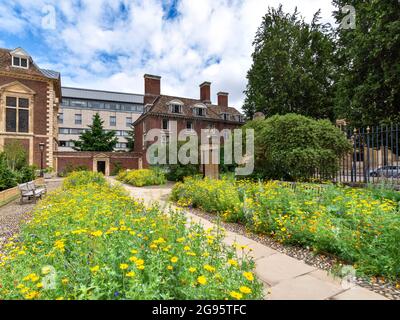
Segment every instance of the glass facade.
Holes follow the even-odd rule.
[[[124,112],[132,112],[143,113],[143,105],[139,104],[117,103],[101,101],[84,100],[80,99],[67,98],[63,98],[61,105],[62,107],[79,108],[83,109],[102,110],[106,110]]]

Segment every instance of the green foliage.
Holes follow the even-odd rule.
[[[374,125],[400,121],[400,2],[396,1],[332,0],[337,9],[334,13],[337,23],[342,22],[349,13],[342,13],[340,9],[346,5],[353,5],[356,11],[356,29],[337,29],[337,64],[340,68],[337,77],[336,104],[336,112],[338,117],[347,118],[355,126],[361,126]]]
[[[177,164],[175,165],[169,165],[167,166],[168,168],[166,172],[166,177],[168,181],[183,181],[185,177],[193,176],[198,174],[199,172],[199,166],[197,165],[188,164],[188,165]]]
[[[4,153],[6,157],[8,165],[8,167],[12,170],[19,170],[26,166],[27,166],[27,153],[20,141],[16,140],[12,140],[12,141],[5,144],[4,149]]]
[[[80,171],[76,171],[78,172],[74,172],[70,173],[63,183],[63,188],[66,189],[70,189],[79,186],[87,185],[92,183],[100,185],[104,185],[106,183],[106,179],[102,173],[90,172]]]
[[[17,176],[15,172],[9,168],[6,156],[4,153],[0,153],[0,191],[10,188],[15,187],[17,184]]]
[[[88,167],[81,165],[75,166],[69,163],[64,169],[63,171],[59,173],[60,178],[61,177],[65,177],[69,175],[70,173],[80,171],[88,171]]]
[[[393,191],[346,188],[333,185],[295,184],[272,181],[266,183],[228,180],[217,181],[208,179],[203,180],[191,178],[175,185],[172,194],[172,199],[182,206],[193,206],[209,212],[220,214],[225,221],[238,221],[254,232],[272,236],[276,240],[280,242],[310,247],[317,252],[334,254],[344,262],[352,264],[361,274],[385,276],[394,280],[400,278],[400,248],[398,244],[400,240],[400,219],[398,202],[391,200]]]
[[[129,170],[119,172],[116,180],[138,187],[148,186],[155,185],[161,185],[166,183],[166,179],[165,175],[163,171],[157,168],[151,169]]]
[[[18,171],[18,183],[23,183],[35,180],[37,177],[37,173],[36,175],[37,169],[37,167],[35,166],[25,166]]]
[[[286,180],[302,180],[312,178],[315,172],[319,172],[322,176],[322,178],[327,179],[333,176],[339,168],[339,159],[347,152],[351,150],[351,146],[344,134],[327,120],[314,120],[304,116],[293,114],[287,114],[282,116],[277,115],[264,120],[255,120],[248,123],[244,126],[244,129],[255,129],[255,171],[265,177],[273,179]]]
[[[128,136],[126,138],[129,151],[132,152],[134,151],[134,144],[135,138],[134,134],[135,134],[133,126],[129,132],[128,130]]]
[[[100,116],[97,112],[93,119],[93,123],[89,126],[89,130],[86,131],[80,136],[78,141],[74,141],[74,149],[78,151],[95,151],[112,152],[114,149],[118,141],[114,131],[106,132],[103,127],[104,122],[100,117]]]
[[[311,24],[307,24],[299,15],[297,8],[293,14],[285,14],[280,5],[278,9],[270,8],[264,17],[262,23],[257,32],[254,42],[255,50],[253,54],[253,64],[247,76],[248,81],[245,104],[243,108],[246,114],[250,119],[257,112],[262,112],[267,116],[278,114],[297,113],[317,118],[328,118],[333,119],[333,91],[332,80],[335,73],[333,54],[334,45],[330,33],[330,26],[319,23],[319,12],[316,13]]]
[[[116,176],[118,175],[120,171],[124,170],[122,164],[120,162],[116,162],[112,164],[114,165],[114,167],[111,173],[111,176]]]
[[[99,184],[89,179],[85,185],[76,185],[62,191],[53,193],[41,201],[33,213],[30,223],[23,226],[20,235],[7,245],[0,263],[0,297],[7,300],[20,299],[53,300],[57,299],[74,300],[186,300],[263,299],[263,287],[253,274],[254,264],[245,252],[239,255],[233,247],[227,247],[222,243],[223,231],[219,229],[204,230],[198,223],[187,226],[186,217],[177,211],[163,213],[155,205],[149,208],[129,197],[125,191],[117,187],[112,187],[108,184]],[[48,284],[53,285],[49,291]]]

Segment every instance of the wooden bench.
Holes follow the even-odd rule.
[[[35,204],[38,197],[39,198],[40,198],[47,193],[47,189],[45,185],[41,186],[36,186],[34,182],[32,181],[30,182],[29,182],[18,185],[19,191],[20,189],[20,194],[21,198],[20,199],[20,203],[23,204],[24,199],[28,199],[29,202],[32,198]]]

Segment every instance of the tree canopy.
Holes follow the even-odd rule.
[[[243,108],[246,114],[250,119],[257,112],[262,112],[267,116],[278,114],[296,113],[317,118],[333,118],[333,91],[334,61],[333,56],[334,50],[330,32],[330,26],[319,22],[319,11],[315,14],[311,24],[307,24],[299,15],[297,9],[291,14],[284,13],[281,6],[277,9],[269,8],[256,34],[254,43],[253,64],[247,75],[248,81],[245,104]]]
[[[337,87],[335,103],[337,117],[347,118],[353,125],[358,126],[376,125],[391,122],[400,122],[400,2],[395,0],[379,1],[351,0],[334,0],[333,2],[337,9],[333,14],[338,24],[348,16],[349,12],[341,10],[346,5],[352,5],[355,10],[355,29],[349,29],[338,28],[336,32],[337,44],[337,63],[339,67],[336,86]]]
[[[74,149],[78,151],[98,151],[109,152],[113,151],[118,141],[114,131],[105,131],[103,126],[104,122],[100,117],[100,116],[97,112],[93,118],[93,124],[89,126],[89,130],[87,130],[80,136],[78,141],[74,141]]]

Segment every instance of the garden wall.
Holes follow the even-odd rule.
[[[104,163],[104,174],[108,176],[113,172],[116,166],[119,166],[125,169],[138,169],[142,168],[142,154],[134,152],[80,152],[74,151],[72,152],[56,152],[57,163],[56,170],[59,174],[64,172],[70,168],[84,167],[90,171],[96,172],[100,171],[99,163]]]

